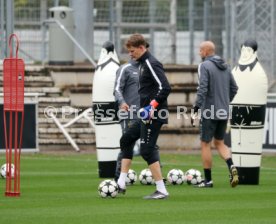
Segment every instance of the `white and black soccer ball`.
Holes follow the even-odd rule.
[[[7,164],[3,164],[1,167],[1,172],[0,173],[1,177],[5,179],[7,175],[7,168],[8,170]],[[14,164],[11,164],[11,177],[14,178],[14,171],[15,169]]]
[[[188,172],[187,170],[185,174],[186,178],[185,177],[187,184],[192,185],[190,184],[195,185],[196,185],[200,183],[201,183],[202,179],[201,172],[199,170],[193,169],[189,169]]]
[[[145,169],[140,172],[139,179],[140,183],[144,185],[151,185],[155,183],[155,181],[154,180],[151,172],[150,169],[146,168],[148,169]]]
[[[179,185],[183,184],[183,183],[185,180],[183,171],[179,169],[173,169],[169,171],[167,175],[167,179],[169,183],[175,185]]]
[[[135,171],[131,169],[129,169],[126,179],[126,185],[133,185],[137,180],[137,175]]]
[[[109,198],[107,197],[114,198],[117,196],[118,192],[118,187],[117,183],[113,180],[105,180],[101,182],[98,187],[98,191],[99,195],[103,198]]]

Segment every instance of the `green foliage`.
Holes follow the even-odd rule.
[[[155,186],[143,186],[138,183],[128,187],[126,195],[120,195],[114,199],[103,199],[98,196],[97,188],[102,179],[98,178],[96,156],[92,154],[77,154],[69,153],[65,155],[61,154],[54,155],[32,154],[23,154],[21,158],[21,198],[9,198],[4,196],[5,180],[0,178],[0,204],[1,208],[0,223],[18,223],[22,224],[37,223],[41,224],[102,223],[130,223],[135,224],[150,223],[165,224],[169,223],[180,224],[184,223],[225,224],[231,224],[235,223],[244,224],[275,223],[276,195],[275,156],[263,156],[261,172],[260,185],[250,186],[239,186],[235,188],[231,188],[228,181],[228,172],[225,164],[218,156],[214,156],[214,166],[213,171],[214,189],[196,189],[185,184],[179,186],[169,185],[170,199],[161,201],[146,201],[141,198],[155,190]],[[161,154],[164,177],[171,168],[178,168],[184,171],[191,168],[202,170],[201,166],[200,155],[191,155],[175,154]],[[146,163],[139,157],[134,157],[133,169],[139,172],[146,167]],[[0,164],[4,163],[4,153],[0,158]]]

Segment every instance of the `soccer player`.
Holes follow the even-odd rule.
[[[139,80],[139,75],[138,62],[134,61],[135,60],[130,60],[129,62],[123,65],[117,70],[116,74],[116,78],[114,91],[115,99],[118,104],[121,113],[119,115],[120,122],[122,129],[123,135],[138,119],[137,113],[140,107],[140,98],[138,94]],[[121,162],[123,154],[122,150],[118,155],[115,174],[115,181],[117,181],[119,177],[121,169]],[[134,142],[132,148],[133,148],[135,143]]]
[[[126,187],[125,180],[132,161],[132,146],[135,141],[140,138],[141,142],[140,154],[147,163],[151,171],[156,184],[156,192],[143,198],[146,199],[163,199],[167,198],[169,194],[165,186],[162,176],[159,160],[159,156],[157,148],[155,147],[162,125],[168,121],[167,98],[171,90],[170,86],[164,72],[163,65],[147,50],[147,43],[144,37],[140,34],[134,34],[129,37],[126,44],[129,54],[131,58],[139,63],[139,86],[140,106],[142,109],[140,115],[142,119],[138,121],[130,127],[126,133],[124,133],[120,140],[120,145],[123,155],[121,171],[120,176],[117,182],[119,187],[119,192],[124,194],[126,191]]]
[[[214,137],[214,144],[218,151],[221,158],[225,160],[229,169],[230,175],[230,183],[232,187],[235,187],[239,182],[237,169],[233,164],[230,151],[224,143],[224,137],[229,116],[229,104],[233,99],[237,92],[238,88],[232,74],[224,60],[215,54],[215,46],[213,42],[209,41],[205,41],[200,44],[199,53],[203,61],[198,68],[199,74],[199,83],[196,100],[193,110],[196,114],[201,108],[200,132],[202,161],[204,170],[205,180],[196,187],[202,188],[213,187],[213,183],[211,171],[212,164],[211,142]],[[193,125],[193,118],[192,123]]]

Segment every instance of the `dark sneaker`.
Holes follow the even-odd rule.
[[[126,192],[126,188],[121,188],[118,184],[118,193],[121,194],[125,194]]]
[[[209,181],[209,182],[203,180],[200,184],[196,185],[195,186],[195,187],[200,188],[212,188],[213,186],[213,181]]]
[[[165,194],[159,191],[156,191],[152,194],[144,197],[144,199],[149,200],[154,199],[152,200],[159,199],[164,199],[168,198],[168,195]]]
[[[236,187],[237,186],[239,182],[239,178],[237,168],[235,166],[231,166],[230,173],[229,178],[230,176],[230,184],[232,187]]]

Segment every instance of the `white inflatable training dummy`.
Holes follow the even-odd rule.
[[[264,130],[265,113],[267,100],[268,80],[265,72],[258,60],[257,55],[257,42],[254,40],[246,40],[242,46],[240,58],[236,67],[232,71],[233,74],[239,88],[237,94],[232,102],[231,137],[231,145],[233,162],[237,166],[239,174],[240,184],[259,184],[259,174],[261,162],[262,149]]]
[[[95,127],[96,144],[98,165],[99,171],[99,177],[114,177],[115,173],[117,156],[120,151],[120,138],[122,134],[121,127],[117,115],[117,107],[115,102],[115,98],[113,94],[117,69],[119,68],[119,61],[116,53],[114,49],[114,45],[109,41],[104,43],[101,52],[99,60],[95,71],[93,83],[93,88],[92,99]]]

